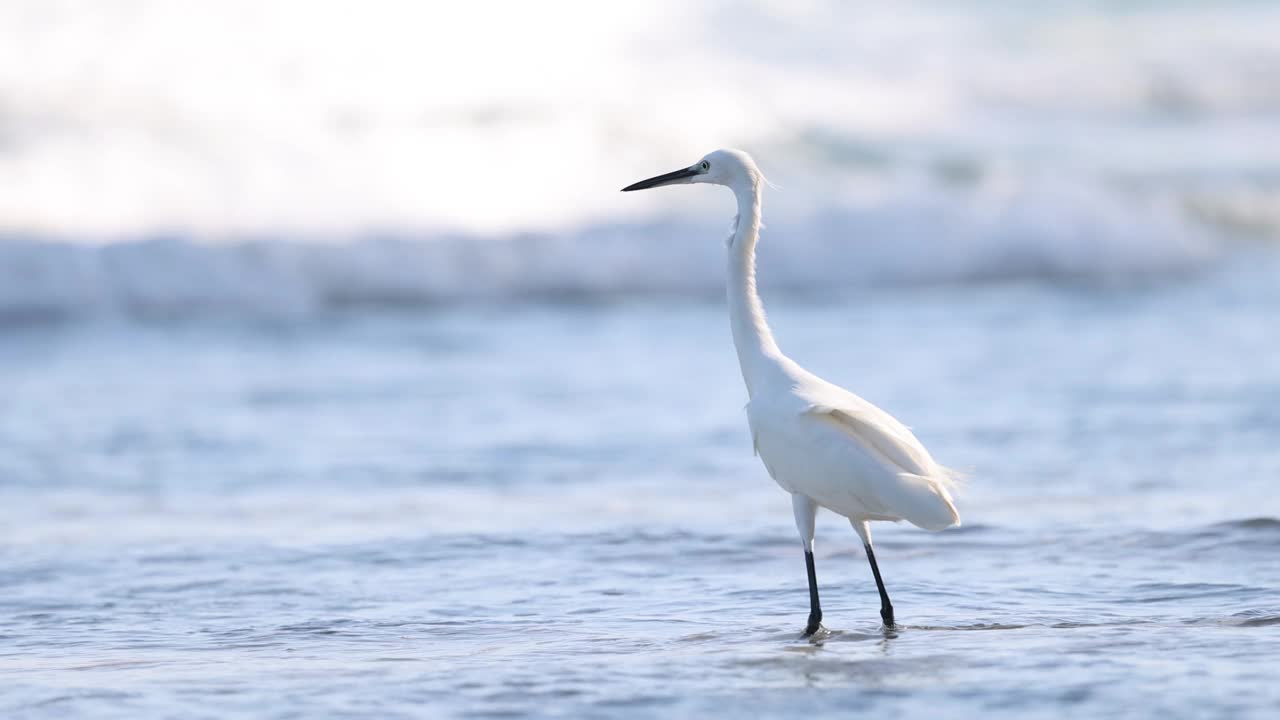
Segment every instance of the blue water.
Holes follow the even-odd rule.
[[[879,523],[872,530],[901,628],[883,632],[874,585],[856,537],[840,517],[820,515],[817,563],[830,635],[813,642],[799,637],[808,608],[803,561],[786,498],[752,456],[742,408],[745,400],[720,302],[689,300],[354,309],[293,323],[233,321],[44,323],[8,327],[0,340],[0,700],[3,717],[766,717],[804,717],[865,712],[887,717],[1271,717],[1280,700],[1280,504],[1273,491],[1280,472],[1280,342],[1275,331],[1280,256],[1257,249],[1214,268],[1138,286],[1026,282],[868,289],[821,297],[765,292],[782,347],[817,372],[850,387],[906,420],[940,460],[971,474],[958,499],[965,526],[939,534]]]

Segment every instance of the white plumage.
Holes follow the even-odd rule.
[[[728,302],[732,333],[748,395],[747,416],[755,449],[772,478],[792,496],[796,522],[804,547],[809,578],[811,609],[806,636],[819,630],[821,617],[812,553],[816,510],[822,506],[848,518],[864,543],[882,601],[881,614],[886,626],[893,626],[893,612],[872,548],[868,522],[905,520],[927,530],[941,530],[961,522],[951,496],[952,473],[937,463],[905,425],[864,399],[803,369],[780,351],[767,324],[755,283],[755,250],[761,224],[761,194],[764,178],[749,155],[737,150],[717,150],[691,166],[626,187],[627,191],[680,183],[710,183],[728,186],[737,197],[738,213],[728,244]]]
[[[906,521],[928,530],[941,530],[960,523],[948,489],[951,481],[948,471],[937,464],[907,428],[879,408],[853,394],[816,377],[784,358],[781,364],[781,388],[764,388],[753,396],[746,409],[755,447],[770,475],[787,491],[805,495],[820,505],[856,522],[869,520]]]

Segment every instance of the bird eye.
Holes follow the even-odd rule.
[[[709,170],[709,162],[704,160],[701,164],[701,168],[704,172],[705,171]]]

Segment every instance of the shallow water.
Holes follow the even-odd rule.
[[[745,399],[719,303],[649,301],[596,305],[478,306],[337,314],[301,323],[75,324],[9,328],[0,344],[0,638],[0,714],[13,718],[173,716],[284,717],[335,715],[498,717],[804,716],[865,710],[896,717],[959,716],[1270,717],[1280,699],[1275,673],[1280,636],[1280,443],[1277,257],[1263,254],[1142,288],[1019,283],[852,292],[825,299],[766,296],[782,347],[806,365],[878,402],[913,426],[939,459],[972,475],[959,500],[965,527],[938,534],[877,523],[877,550],[902,628],[884,633],[868,565],[848,524],[831,514],[820,515],[817,564],[829,634],[813,642],[798,637],[807,609],[804,569],[787,499],[753,459],[741,409]]]

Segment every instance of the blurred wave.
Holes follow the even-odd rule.
[[[677,215],[666,219],[592,224],[571,232],[480,236],[457,233],[372,232],[338,242],[302,237],[262,237],[210,242],[184,235],[153,235],[98,245],[35,237],[0,238],[0,321],[12,324],[103,318],[165,320],[204,315],[289,320],[347,308],[401,308],[478,301],[533,300],[588,302],[627,298],[718,298],[723,288],[723,243],[728,223]],[[1050,282],[1120,284],[1157,280],[1207,267],[1231,243],[1221,235],[1195,228],[1173,212],[1138,212],[1100,196],[1054,194],[964,198],[917,192],[861,205],[852,203],[778,221],[763,230],[760,278],[765,291],[822,296],[857,288],[1027,280]]]
[[[182,7],[156,2],[47,3],[42,0],[13,0],[0,8],[0,230],[98,238],[155,233],[167,228],[223,236],[286,232],[353,232],[365,227],[455,228],[474,233],[550,232],[607,219],[651,217],[693,207],[691,196],[598,194],[724,146],[746,147],[794,194],[771,199],[771,207],[836,206],[849,191],[876,194],[885,178],[915,167],[962,183],[996,175],[1017,186],[1056,177],[1103,194],[1134,188],[1168,201],[1191,196],[1203,216],[1274,234],[1280,223],[1280,49],[1280,6],[1267,2],[1004,3],[680,3],[668,0],[622,5],[559,0],[544,8],[510,4],[231,2]]]
[[[708,189],[621,195],[615,189],[730,144],[750,149],[781,188],[767,196],[761,282],[765,290],[824,294],[857,287],[1020,279],[1121,284],[1210,267],[1241,239],[1280,240],[1280,46],[1274,42],[1280,9],[1270,3],[1044,3],[1026,7],[991,3],[793,4],[644,3],[638,7],[562,2],[558,12],[507,4],[497,26],[487,5],[230,3],[178,9],[163,3],[108,2],[70,7],[31,0],[0,4],[0,300],[0,320],[17,324],[92,317],[164,319],[200,315],[294,319],[346,307],[422,306],[463,301],[719,295],[721,284],[720,242],[732,208]]]

